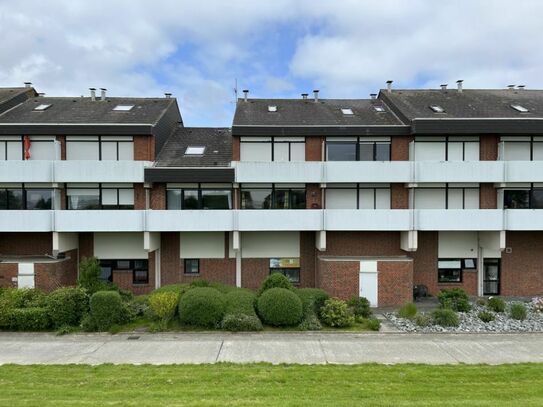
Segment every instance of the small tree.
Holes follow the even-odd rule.
[[[179,302],[180,294],[173,292],[159,292],[151,295],[148,300],[150,308],[152,309],[159,319],[159,324],[161,329],[164,330],[166,329],[169,322],[174,315]]]
[[[99,259],[95,257],[85,257],[80,261],[79,271],[78,286],[87,290],[87,292],[91,295],[96,292],[102,290],[108,290],[108,285],[100,280],[101,270]]]

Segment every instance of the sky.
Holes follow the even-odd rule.
[[[530,88],[543,88],[543,49],[541,45],[543,1],[539,0],[370,0],[205,0],[195,1],[173,0],[16,0],[0,0],[0,87],[19,86],[30,80],[38,91],[50,96],[89,95],[88,87],[107,88],[110,96],[162,97],[165,92],[171,92],[177,98],[185,126],[230,126],[233,118],[236,83],[240,98],[244,89],[250,89],[250,97],[273,98],[295,98],[319,88],[321,98],[364,98],[384,87],[386,80],[394,80],[393,88],[436,88],[445,83],[454,86],[457,79],[464,79],[464,88],[503,88],[510,84],[523,84]]]

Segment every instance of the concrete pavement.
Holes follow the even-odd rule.
[[[100,364],[104,363],[125,364],[192,364],[226,362],[243,363],[259,362],[312,364],[403,363],[422,363],[431,364],[482,363],[493,364],[531,362],[543,362],[543,334],[408,334],[386,333],[351,334],[325,333],[249,333],[245,334],[211,333],[117,334],[88,334],[60,336],[47,334],[0,333],[0,364],[12,363],[21,364]]]

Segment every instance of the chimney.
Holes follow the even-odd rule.
[[[96,99],[96,88],[89,88],[90,92],[91,101],[95,101]]]
[[[514,90],[516,85],[512,84],[508,85],[507,86],[508,90]]]
[[[371,93],[370,96],[371,100],[376,100],[377,94],[375,93]]]
[[[244,101],[247,102],[248,98],[249,89],[248,91],[248,89],[244,89],[243,91],[244,95]]]
[[[45,93],[38,93],[38,97],[44,97],[45,95]]]
[[[440,85],[441,89],[442,90],[447,90],[447,88],[448,84],[442,84]]]
[[[24,82],[25,88],[29,88],[33,85],[32,84],[31,82]]]
[[[317,102],[318,102],[319,98],[318,100],[319,90],[313,90],[314,96],[314,101]]]
[[[301,94],[302,98],[302,99],[307,100],[308,94],[309,93],[303,93]]]
[[[387,80],[386,82],[387,86],[387,90],[389,93],[392,92],[392,85],[393,81],[391,80]]]
[[[461,79],[456,81],[457,85],[457,89],[460,94],[463,90],[463,79],[462,81]]]
[[[105,101],[106,99],[106,93],[107,89],[105,88],[100,88],[101,92],[101,98],[100,96],[101,101]]]
[[[524,90],[526,85],[519,85],[516,87],[520,90]]]
[[[172,95],[172,93],[164,93],[166,99],[170,99]]]

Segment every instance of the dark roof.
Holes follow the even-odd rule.
[[[168,108],[175,103],[175,98],[107,98],[105,102],[97,98],[95,102],[88,97],[35,97],[26,101],[15,108],[0,115],[0,125],[5,124],[23,123],[28,124],[119,124],[138,124],[155,125]],[[114,111],[113,108],[118,105],[135,105],[130,111]],[[35,111],[34,108],[40,104],[52,105],[44,111]]]
[[[229,167],[232,157],[232,143],[231,130],[227,128],[196,128],[178,127],[178,129],[171,134],[165,142],[156,159],[155,167]],[[203,155],[184,155],[188,146],[200,146],[205,147]]]
[[[18,104],[23,102],[27,99],[38,95],[33,88],[21,87],[14,87],[12,88],[0,88],[0,113],[12,108]]]
[[[241,98],[238,102],[233,122],[233,134],[238,135],[248,135],[251,131],[253,135],[258,135],[254,128],[276,128],[277,135],[292,135],[297,132],[293,129],[297,127],[320,129],[324,132],[331,135],[340,129],[351,128],[357,128],[359,133],[364,133],[366,129],[374,127],[401,126],[403,125],[393,112],[379,100],[363,99],[319,99],[318,103],[311,99],[250,99],[246,102]],[[348,115],[341,113],[343,108],[351,109],[354,114]],[[268,106],[275,106],[277,111],[269,112]],[[374,106],[381,106],[385,111],[378,112]],[[312,131],[313,135],[320,135],[318,131]],[[243,127],[252,127],[243,131]]]

